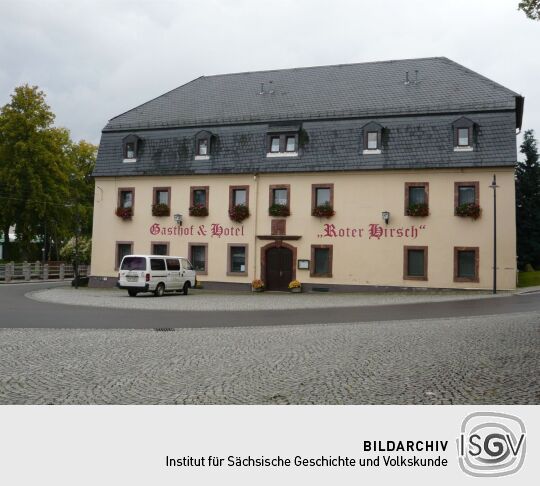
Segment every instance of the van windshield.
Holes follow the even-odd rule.
[[[121,266],[121,270],[146,270],[146,259],[143,257],[126,257],[123,261]]]

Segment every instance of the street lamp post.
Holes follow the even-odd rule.
[[[75,288],[78,289],[79,285],[79,243],[80,229],[81,231],[80,224],[80,215],[78,201],[75,205],[76,215],[76,221],[75,244],[75,257],[74,266],[75,284]]]
[[[47,225],[46,220],[47,222],[46,205],[46,201],[44,204],[44,219],[43,217],[44,227],[43,243],[42,252],[42,263],[45,264],[47,259],[46,247],[47,241]]]
[[[489,187],[493,190],[493,294],[497,294],[497,224],[496,201],[496,189],[499,187],[496,182],[496,176],[494,173],[492,182]]]

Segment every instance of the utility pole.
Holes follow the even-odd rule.
[[[79,240],[80,224],[79,207],[77,202],[76,205],[76,221],[75,244],[75,263],[74,267],[75,281],[75,288],[78,289],[79,283]]]

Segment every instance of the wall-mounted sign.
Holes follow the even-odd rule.
[[[305,270],[309,270],[310,260],[301,259],[303,260],[298,259],[298,269]]]
[[[361,227],[338,227],[334,224],[327,223],[323,225],[323,231],[316,236],[319,238],[365,238],[378,240],[388,238],[405,238],[416,239],[421,231],[426,230],[426,225],[412,225],[405,227],[384,227],[378,224],[369,224],[367,228]]]
[[[158,223],[154,223],[149,230],[150,234],[154,236],[208,236],[217,238],[235,236],[244,236],[244,226],[223,226],[218,223],[213,223],[209,225],[204,225],[178,226],[163,226]]]

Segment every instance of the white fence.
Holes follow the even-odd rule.
[[[22,263],[12,263],[0,264],[0,282],[22,281],[41,280],[62,280],[70,278],[74,278],[75,274],[73,265],[62,262],[51,262],[44,264],[40,262],[30,263],[26,262]],[[90,265],[79,265],[79,276],[88,276],[90,273]]]

